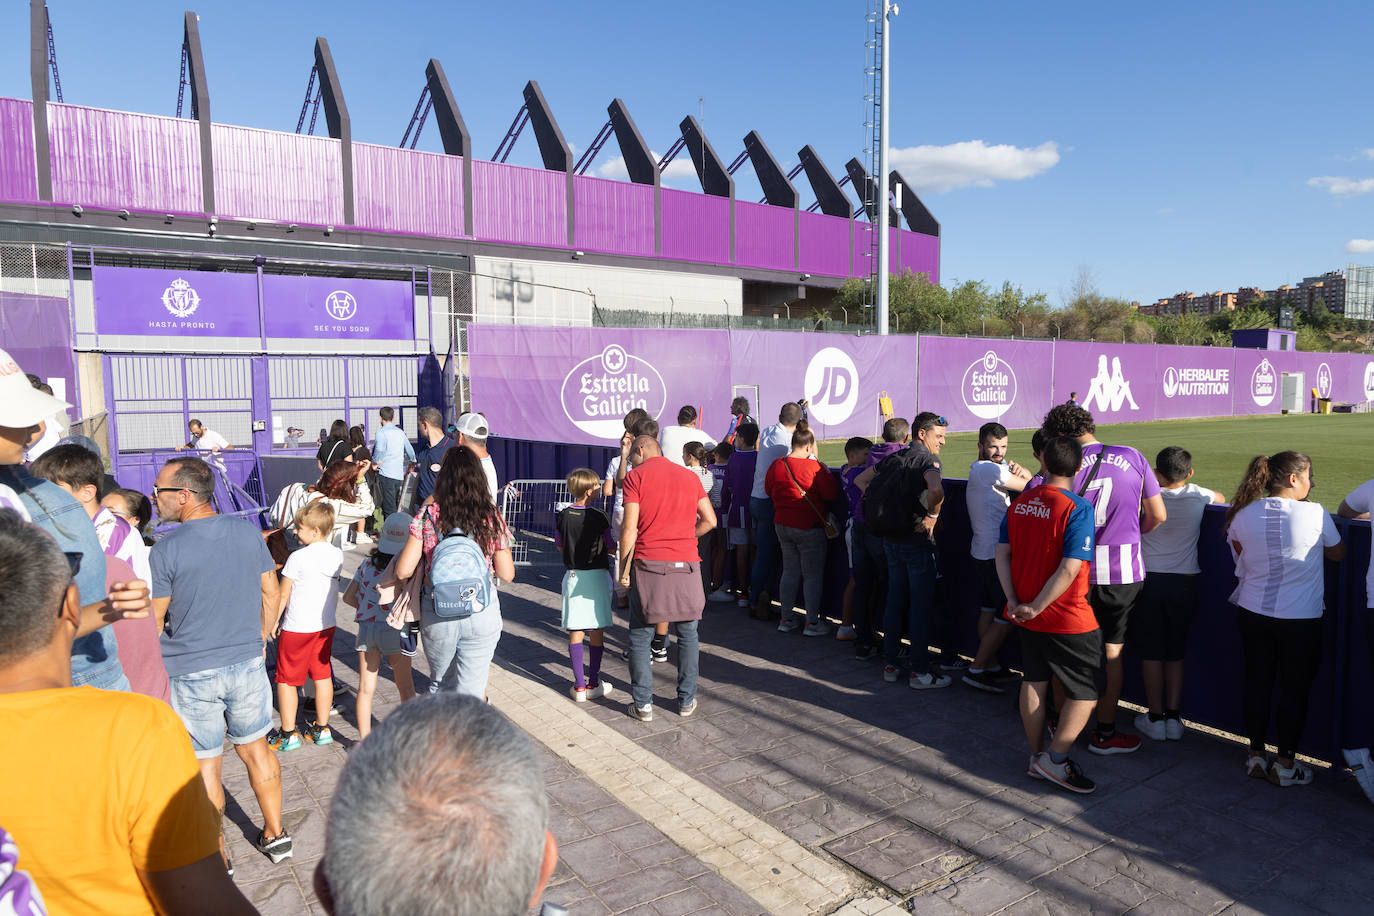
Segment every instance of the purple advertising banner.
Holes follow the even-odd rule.
[[[495,436],[586,444],[614,444],[623,433],[623,415],[635,407],[643,408],[663,425],[675,424],[678,409],[689,404],[701,411],[709,435],[718,436],[717,427],[726,424],[731,396],[728,380],[729,339],[727,331],[603,329],[554,327],[544,328],[473,324],[468,329],[470,387],[473,408],[485,414]]]
[[[1235,365],[1234,350],[1227,348],[1172,346],[1157,346],[1155,350],[1155,419],[1167,419],[1224,416],[1231,414],[1235,384]]]
[[[763,427],[774,423],[782,404],[802,398],[809,399],[808,418],[818,439],[835,439],[856,436],[873,437],[881,433],[879,399],[884,393],[891,398],[897,415],[909,418],[917,412],[916,341],[909,337],[887,337],[764,331],[736,331],[730,333],[729,374],[732,390],[749,399],[752,413]],[[728,410],[706,417],[707,430],[713,437],[725,434],[729,421]]]
[[[1286,368],[1294,368],[1293,354],[1287,352],[1247,349],[1237,349],[1231,351],[1235,356],[1233,415],[1278,414],[1281,409],[1282,375]]]
[[[1039,426],[1045,413],[1053,403],[1051,392],[1052,343],[1044,341],[950,338],[923,335],[920,339],[920,409],[938,412],[948,418],[950,431],[973,431],[992,420],[1010,428],[1030,428]],[[899,407],[898,414],[910,419]]]
[[[405,281],[370,279],[264,275],[262,281],[266,335],[271,338],[313,338],[414,340],[414,294],[412,284]]]
[[[1063,403],[1076,393],[1078,403],[1090,411],[1098,423],[1119,423],[1149,421],[1156,418],[1156,391],[1154,347],[1150,345],[1130,345],[1069,341],[1060,341],[1055,344],[1053,401]]]
[[[149,335],[259,338],[257,277],[252,273],[229,273],[191,270],[187,271],[96,266],[92,268],[97,333],[104,335]]]

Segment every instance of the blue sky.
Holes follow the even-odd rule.
[[[1275,286],[1348,263],[1374,263],[1374,128],[1368,61],[1374,26],[1366,4],[1336,0],[1199,2],[1023,4],[991,0],[982,3],[904,4],[892,27],[893,158],[943,225],[943,279],[1009,280],[1058,302],[1081,270],[1088,269],[1104,292],[1146,302],[1178,292]],[[703,108],[706,133],[727,163],[741,150],[744,133],[756,128],[785,167],[810,142],[836,174],[864,145],[865,0],[672,4],[629,3],[285,3],[201,1],[199,9],[215,121],[292,131],[300,109],[317,34],[330,39],[359,141],[396,144],[408,123],[431,55],[443,62],[480,156],[491,156],[519,106],[525,80],[538,80],[570,143],[580,152],[606,120],[606,104],[623,97],[651,148],[660,153],[673,143],[681,117]],[[66,102],[168,115],[175,111],[183,2],[50,0]],[[0,95],[28,97],[27,2],[0,6]],[[535,141],[527,130],[510,161],[538,165]],[[758,199],[757,184],[747,164],[736,176],[740,199]],[[616,175],[614,141],[598,158],[593,173]],[[696,180],[679,165],[669,183],[691,188]],[[438,132],[430,122],[419,146],[437,150]]]

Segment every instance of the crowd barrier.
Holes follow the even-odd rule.
[[[1323,760],[1339,760],[1340,747],[1374,745],[1374,673],[1371,669],[1374,633],[1366,607],[1365,578],[1370,562],[1371,530],[1369,522],[1335,518],[1349,552],[1342,564],[1327,563],[1324,660],[1312,694],[1309,720],[1301,750]],[[1244,731],[1241,713],[1243,662],[1234,609],[1227,600],[1236,584],[1232,560],[1222,535],[1225,507],[1211,507],[1205,512],[1199,541],[1200,603],[1189,640],[1183,712],[1187,719],[1238,734]],[[971,534],[965,503],[965,480],[946,479],[946,503],[941,513],[938,605],[932,619],[931,642],[972,656],[977,646],[977,592],[969,554]],[[586,466],[603,473],[617,449],[502,438],[488,443],[501,480],[562,478],[575,467]],[[829,542],[824,609],[838,618],[849,571],[842,540]],[[1127,651],[1125,699],[1143,704],[1144,694],[1137,662]],[[706,613],[736,613],[732,606],[710,605]],[[1008,644],[1009,660],[1015,665],[1017,646],[1014,637]],[[843,518],[847,513],[842,501],[833,508]],[[836,651],[851,651],[845,644]]]

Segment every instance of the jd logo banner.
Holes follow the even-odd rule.
[[[818,422],[825,425],[841,424],[851,416],[857,404],[859,381],[858,371],[850,356],[838,348],[826,347],[816,353],[808,365],[804,380],[805,395],[809,401],[808,412]]]
[[[660,373],[648,361],[630,354],[619,344],[610,344],[601,353],[577,363],[566,376],[561,388],[561,402],[566,416],[579,430],[601,439],[618,440],[624,431],[623,416],[632,409],[640,408],[656,419],[662,414],[666,401],[666,386]]]
[[[989,350],[985,355],[970,365],[962,377],[961,394],[966,407],[973,415],[986,420],[997,420],[1010,409],[1016,399],[1018,387],[1016,376],[1010,364],[998,357],[995,351]]]
[[[1107,355],[1103,354],[1098,357],[1098,368],[1096,376],[1092,379],[1085,401],[1085,406],[1099,412],[1120,412],[1125,404],[1129,404],[1131,410],[1136,411],[1140,410],[1132,395],[1130,382],[1125,379],[1119,357],[1111,357],[1109,373]]]

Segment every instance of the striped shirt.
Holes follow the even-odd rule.
[[[1145,581],[1145,571],[1141,544],[1140,515],[1142,501],[1160,493],[1160,487],[1146,458],[1137,449],[1127,446],[1108,446],[1094,442],[1083,446],[1083,459],[1075,479],[1075,490],[1082,490],[1101,452],[1102,459],[1096,475],[1083,493],[1094,509],[1095,533],[1095,550],[1090,581],[1095,585],[1119,585]]]

